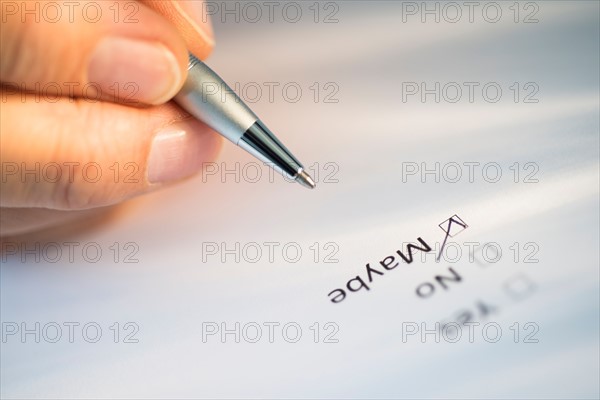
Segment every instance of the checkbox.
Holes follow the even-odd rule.
[[[535,290],[536,286],[530,278],[523,274],[519,274],[512,277],[506,280],[503,286],[506,293],[515,300],[519,301],[524,299],[532,294]]]
[[[447,236],[452,237],[456,235],[461,232],[469,226],[459,217],[456,214],[451,217],[438,225],[446,234]]]

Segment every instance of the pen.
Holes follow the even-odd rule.
[[[221,78],[205,64],[189,52],[188,76],[182,88],[174,99],[180,106],[192,115],[204,122],[223,136],[250,153],[276,170],[283,175],[310,189],[315,188],[315,182],[305,170],[303,166]]]

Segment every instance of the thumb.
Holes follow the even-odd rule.
[[[155,107],[139,108],[106,102],[91,103],[85,100],[62,99],[56,103],[36,102],[33,95],[26,96],[24,103],[19,95],[10,95],[2,106],[3,116],[0,120],[0,188],[0,206],[14,208],[38,207],[59,210],[79,210],[108,206],[161,187],[165,184],[188,177],[201,170],[205,163],[212,162],[220,147],[220,137],[200,121],[191,118],[171,103]]]

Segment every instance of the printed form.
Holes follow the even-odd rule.
[[[2,365],[2,397],[135,397],[456,398],[477,397],[598,398],[599,308],[599,50],[597,2],[538,2],[537,23],[516,23],[506,2],[499,23],[421,23],[419,15],[406,14],[401,2],[338,2],[337,24],[287,23],[230,24],[214,21],[219,44],[209,62],[247,100],[262,94],[251,106],[302,161],[318,183],[312,192],[285,180],[241,150],[226,142],[218,160],[206,165],[201,175],[179,185],[132,201],[108,221],[91,229],[54,238],[24,255],[4,243],[1,273]],[[521,18],[534,11],[522,9]]]

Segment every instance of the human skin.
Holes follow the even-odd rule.
[[[185,0],[141,1],[77,1],[77,8],[69,9],[65,2],[58,2],[62,16],[58,18],[55,9],[45,8],[45,2],[0,0],[0,80],[2,84],[0,107],[0,161],[2,168],[0,187],[0,237],[26,234],[77,219],[86,218],[98,211],[194,175],[204,163],[215,159],[222,139],[203,123],[194,119],[170,101],[183,85],[187,72],[188,49],[201,58],[206,58],[214,46],[212,29],[206,16],[202,17],[202,2]]]

